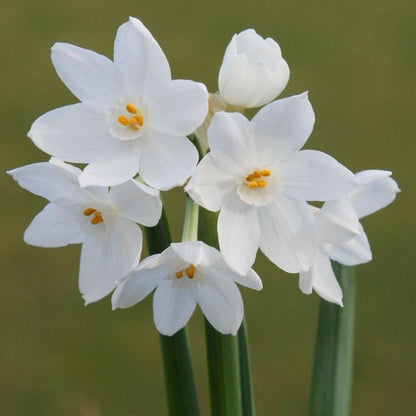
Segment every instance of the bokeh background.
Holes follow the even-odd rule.
[[[279,42],[291,69],[291,79],[282,97],[308,90],[318,121],[307,146],[327,152],[355,171],[372,168],[392,170],[402,190],[394,204],[363,221],[373,248],[374,261],[357,268],[358,284],[355,368],[352,415],[416,415],[415,252],[415,190],[414,186],[415,148],[415,4],[413,0],[279,1],[253,0],[241,1],[59,0],[2,0],[0,7],[1,55],[1,171],[48,159],[26,136],[32,122],[46,111],[76,101],[56,75],[50,61],[50,48],[55,41],[74,43],[111,57],[115,30],[131,15],[139,17],[156,37],[170,61],[174,77],[203,81],[213,93],[217,87],[217,76],[224,50],[232,35],[250,26]],[[130,310],[112,312],[109,298],[85,308],[77,288],[79,246],[47,250],[23,244],[22,233],[46,202],[19,188],[4,172],[1,176],[1,262],[0,415],[120,416],[163,415],[167,412],[158,335],[152,323],[150,298]],[[244,293],[250,337],[254,383],[259,415],[306,415],[319,299],[299,293],[296,277],[280,272],[259,254],[255,267],[265,281],[263,293]],[[202,318],[199,312],[191,320],[190,329],[202,414],[208,416],[209,410]],[[183,210],[183,194],[177,191],[166,195],[176,239],[180,238]]]

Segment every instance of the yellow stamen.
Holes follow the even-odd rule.
[[[122,124],[123,125],[127,126],[129,124],[129,120],[124,116],[123,117],[122,115],[118,117],[118,122]]]
[[[265,188],[267,185],[267,181],[261,178],[270,176],[271,174],[270,170],[266,169],[262,170],[255,170],[250,174],[246,176],[245,181],[246,179],[246,184],[250,189],[259,188]]]
[[[195,271],[196,269],[194,265],[192,263],[190,266],[185,269],[185,272],[189,279],[190,277],[190,279],[194,278]]]
[[[129,127],[135,130],[139,130],[143,125],[143,117],[141,116],[133,116],[128,122]]]
[[[99,211],[97,211],[94,213],[94,217],[91,220],[91,224],[96,225],[104,221],[102,215],[103,214]]]
[[[126,107],[126,109],[129,113],[133,114],[137,114],[138,111],[137,110],[133,104],[129,103],[128,103]]]
[[[176,273],[176,277],[179,279],[183,277],[183,271],[182,270],[177,272]]]
[[[92,208],[88,208],[84,210],[83,213],[85,216],[89,216],[96,212],[96,209]]]

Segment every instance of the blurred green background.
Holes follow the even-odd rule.
[[[169,59],[174,77],[203,81],[213,93],[217,87],[217,76],[224,50],[232,35],[250,26],[278,41],[291,68],[291,79],[282,97],[308,90],[318,120],[307,147],[328,152],[354,171],[372,168],[392,170],[402,190],[394,204],[363,221],[375,255],[372,262],[357,268],[358,286],[353,415],[416,415],[416,365],[414,241],[415,193],[414,185],[415,83],[415,4],[413,0],[279,1],[195,1],[105,0],[19,1],[3,0],[0,7],[2,130],[1,170],[49,159],[25,137],[33,121],[44,112],[76,101],[57,77],[50,61],[50,48],[56,40],[71,43],[111,56],[115,31],[131,14],[141,19],[157,39]],[[1,266],[0,415],[123,416],[167,414],[158,335],[152,323],[150,298],[130,310],[111,312],[109,298],[85,308],[77,289],[79,246],[45,250],[23,244],[23,231],[46,202],[19,188],[9,176],[1,174]],[[259,254],[255,267],[264,280],[263,293],[244,293],[250,337],[254,383],[259,415],[306,415],[319,297],[300,294],[296,277],[280,272]],[[189,325],[203,416],[209,411],[202,318],[198,312]],[[180,237],[183,203],[182,193],[175,191],[167,194],[176,239]]]

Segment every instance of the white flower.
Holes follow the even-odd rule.
[[[289,68],[281,53],[279,45],[271,38],[264,39],[252,29],[247,29],[233,37],[226,49],[222,64],[220,68],[218,82],[221,97],[229,104],[239,107],[248,108],[261,106],[268,103],[278,96],[286,86],[289,79]]]
[[[258,275],[251,268],[245,276],[238,275],[225,264],[220,253],[215,249],[198,240],[193,242],[172,243],[170,247],[160,254],[151,256],[142,261],[135,271],[131,272],[115,291],[112,297],[113,309],[130,307],[139,302],[157,287],[153,300],[153,310],[155,324],[159,332],[165,335],[172,335],[185,326],[189,320],[198,303],[207,319],[216,330],[224,334],[236,334],[243,318],[243,302],[239,291],[235,283],[257,290],[262,290],[262,284]]]
[[[52,155],[69,162],[90,163],[79,177],[82,186],[98,185],[110,186],[122,183],[139,174],[148,184],[158,189],[166,190],[184,183],[196,165],[198,157],[197,150],[186,137],[202,124],[208,111],[208,94],[203,84],[185,80],[172,80],[169,64],[162,50],[150,33],[138,19],[132,18],[118,29],[114,47],[114,62],[94,52],[68,44],[58,43],[52,47],[52,61],[59,76],[81,103],[67,106],[48,112],[35,121],[28,135],[39,148]]]
[[[314,209],[316,216],[316,223],[319,246],[314,263],[310,270],[300,273],[299,286],[302,292],[306,294],[311,294],[313,289],[325,300],[342,305],[342,292],[331,266],[331,259],[345,265],[356,265],[370,261],[372,257],[370,246],[366,234],[358,219],[375,212],[389,204],[393,201],[399,189],[396,182],[390,176],[392,172],[376,170],[367,170],[356,174],[359,184],[350,194],[339,200],[326,202],[320,210]]]
[[[196,202],[211,211],[220,211],[218,223],[218,233],[220,248],[226,262],[237,272],[244,274],[253,265],[258,246],[268,258],[283,270],[294,273],[309,269],[315,257],[316,245],[313,215],[306,201],[313,201],[335,199],[351,191],[357,184],[353,174],[331,157],[321,152],[309,150],[299,151],[310,135],[314,122],[314,114],[306,93],[276,101],[262,108],[250,123],[242,114],[220,112],[215,115],[208,131],[208,140],[211,152],[201,160],[187,190]]]
[[[87,304],[101,299],[115,288],[115,282],[127,274],[138,262],[142,247],[142,233],[136,222],[148,226],[156,226],[161,214],[161,202],[158,191],[136,181],[130,180],[109,190],[105,187],[95,187],[79,188],[78,180],[81,170],[56,159],[51,159],[50,163],[38,163],[18,168],[8,172],[22,187],[51,201],[34,219],[25,232],[24,239],[27,244],[43,247],[59,247],[69,244],[82,243],[79,278],[79,288]]]

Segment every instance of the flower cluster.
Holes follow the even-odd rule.
[[[319,151],[302,149],[312,132],[315,118],[307,93],[272,101],[284,90],[289,78],[289,68],[277,43],[270,38],[264,39],[251,28],[234,36],[227,47],[219,72],[217,93],[209,95],[204,84],[186,80],[172,80],[169,64],[158,43],[138,19],[130,18],[117,32],[114,48],[114,62],[91,51],[68,44],[56,43],[52,49],[52,61],[59,76],[80,102],[50,111],[34,121],[28,135],[37,147],[53,157],[48,161],[18,168],[7,172],[24,188],[51,201],[27,228],[24,238],[27,243],[43,247],[55,247],[82,242],[79,278],[79,287],[86,303],[98,301],[113,291],[113,309],[130,307],[155,290],[153,304],[155,325],[162,334],[171,335],[186,325],[198,303],[208,321],[220,332],[236,334],[243,317],[243,302],[236,283],[258,291],[263,283],[252,268],[258,248],[276,265],[287,272],[300,274],[299,287],[304,294],[315,291],[326,300],[342,305],[342,291],[332,270],[331,259],[349,266],[371,260],[370,246],[359,219],[380,209],[393,201],[399,189],[388,171],[369,170],[354,174],[332,157]],[[218,224],[219,251],[195,239],[172,244],[162,252],[141,260],[142,236],[140,226],[153,227],[160,221],[162,207],[160,193],[176,186],[185,186],[185,191],[199,205],[210,211],[219,211]],[[243,115],[244,109],[263,106],[250,121]],[[310,201],[323,201],[321,208],[310,206]],[[67,162],[85,164],[83,171]]]

